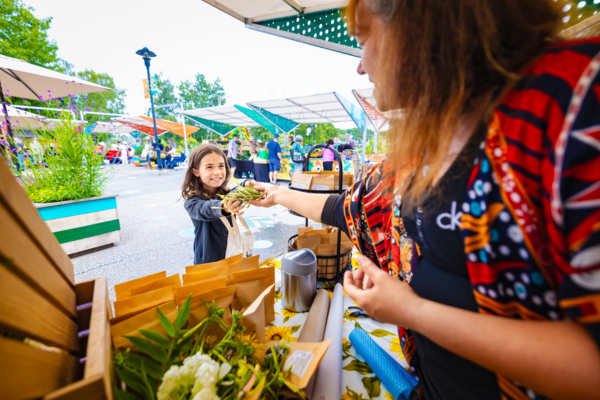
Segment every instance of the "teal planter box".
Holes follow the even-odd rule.
[[[47,224],[67,254],[72,254],[114,243],[121,240],[121,234],[115,194],[110,196],[100,196],[88,199],[44,204],[35,204],[41,217]]]

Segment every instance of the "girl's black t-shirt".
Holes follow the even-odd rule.
[[[402,206],[402,219],[408,235],[419,246],[421,255],[415,265],[410,286],[421,297],[443,304],[471,311],[478,312],[468,273],[460,220],[462,213],[461,206],[464,200],[469,178],[483,134],[479,131],[467,144],[446,173],[437,184],[429,198],[425,198],[421,205],[412,210]],[[494,373],[443,348],[417,332],[412,332],[417,350],[418,362],[417,373],[422,384],[425,400],[455,399],[500,399],[500,390]]]

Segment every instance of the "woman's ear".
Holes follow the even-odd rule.
[[[200,173],[198,169],[192,168],[192,171],[193,175],[199,178],[200,178]]]

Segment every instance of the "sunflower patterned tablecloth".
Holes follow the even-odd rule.
[[[397,329],[394,325],[380,323],[369,318],[363,317],[356,318],[349,315],[348,307],[357,305],[344,293],[343,341],[342,382],[342,400],[356,400],[379,399],[393,400],[393,397],[385,389],[366,362],[357,354],[348,338],[352,330],[356,327],[361,327],[368,332],[371,338],[406,369],[407,365],[402,354]],[[277,293],[275,303],[275,321],[268,325],[265,333],[267,341],[285,339],[291,341],[296,341],[307,317],[308,313],[295,313],[282,308],[281,293]],[[276,280],[280,280],[280,271],[281,257],[269,262],[263,266],[276,266]],[[333,285],[326,285],[322,287],[328,289],[331,298],[333,292]],[[358,268],[353,257],[353,267]]]

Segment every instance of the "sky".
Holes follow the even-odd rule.
[[[147,76],[143,61],[135,52],[146,46],[158,56],[151,61],[151,74],[162,72],[176,87],[183,80],[192,80],[196,73],[203,73],[209,81],[220,78],[226,93],[226,103],[244,105],[246,102],[299,96],[337,91],[348,100],[355,102],[350,90],[373,87],[367,77],[357,75],[358,58],[248,29],[241,22],[200,0],[109,0],[93,1],[71,0],[24,0],[25,4],[34,8],[34,15],[39,18],[53,17],[49,33],[50,39],[57,42],[59,57],[73,64],[76,71],[88,69],[109,74],[114,78],[116,86],[126,90],[126,113],[142,115],[151,105],[144,97],[142,80]],[[343,124],[337,127],[347,129],[353,125]]]

